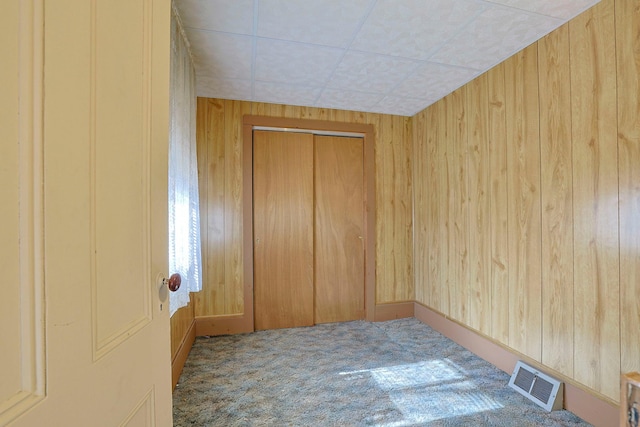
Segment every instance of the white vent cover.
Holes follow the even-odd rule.
[[[548,411],[562,409],[563,405],[563,383],[554,378],[547,375],[526,364],[518,360],[508,385],[519,393],[531,400]]]

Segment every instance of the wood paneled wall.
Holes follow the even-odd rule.
[[[411,119],[406,117],[239,101],[198,98],[197,132],[204,274],[203,291],[195,295],[195,316],[224,316],[244,313],[243,291],[242,236],[245,231],[242,226],[242,117],[247,114],[263,116],[372,124],[375,129],[376,209],[376,304],[414,300],[412,214],[412,134]]]
[[[640,3],[636,0],[602,0],[599,4],[414,117],[415,292],[417,301],[499,342],[606,397],[618,401],[620,371],[640,370],[640,61]]]
[[[617,118],[619,198],[620,262],[620,310],[621,366],[622,372],[640,371],[640,294],[640,0],[617,1],[615,5],[617,82]]]
[[[172,377],[172,386],[175,388],[191,348],[195,339],[195,322],[193,298],[193,293],[190,296],[190,302],[188,306],[178,309],[170,319],[171,341]]]
[[[190,303],[188,306],[178,309],[171,318],[171,352],[172,360],[176,357],[181,346],[191,327],[195,317],[194,314],[194,304]],[[192,298],[193,300],[193,293]]]

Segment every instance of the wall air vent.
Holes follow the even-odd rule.
[[[562,409],[563,405],[563,383],[554,378],[547,375],[528,365],[521,361],[518,361],[509,382],[509,386],[535,403],[549,411]]]

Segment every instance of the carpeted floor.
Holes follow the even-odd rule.
[[[568,411],[547,412],[508,387],[509,376],[446,338],[418,320],[412,318],[376,323],[362,321],[319,325],[313,327],[264,331],[242,335],[196,339],[174,394],[174,426],[510,426],[589,426],[583,421]]]

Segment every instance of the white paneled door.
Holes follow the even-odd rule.
[[[0,196],[0,265],[2,280],[0,304],[0,426],[171,426],[170,352],[168,307],[156,285],[158,275],[167,275],[167,161],[170,0],[3,0],[0,16]]]

